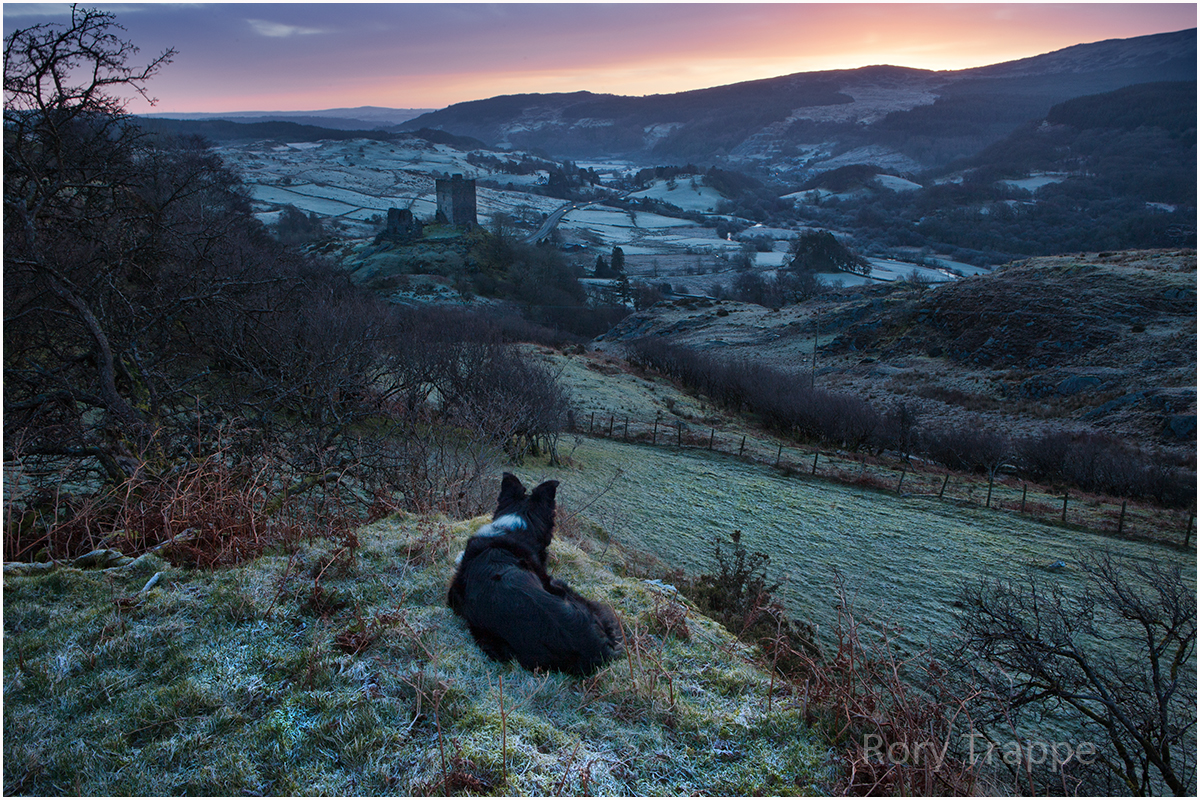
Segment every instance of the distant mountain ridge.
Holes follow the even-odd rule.
[[[148,133],[172,136],[199,136],[209,141],[226,143],[265,140],[284,142],[348,141],[358,139],[381,141],[395,141],[417,138],[436,144],[444,144],[466,151],[495,149],[483,142],[469,137],[455,135],[443,130],[425,128],[412,131],[398,132],[394,130],[351,128],[332,128],[321,125],[302,124],[294,121],[241,119],[233,121],[222,118],[214,119],[204,118],[184,119],[149,117],[138,117],[138,125]]]
[[[288,122],[303,125],[317,126],[337,130],[369,130],[394,126],[432,111],[434,109],[402,109],[372,106],[289,112],[277,111],[166,113],[157,113],[141,115],[146,118],[203,121],[221,120],[247,124],[271,122]]]
[[[565,158],[616,156],[647,162],[770,163],[773,169],[804,171],[844,157],[856,149],[872,149],[869,160],[906,172],[934,168],[970,155],[999,140],[1030,120],[1044,117],[1052,106],[1079,96],[1113,91],[1137,83],[1196,80],[1196,29],[1080,45],[1039,56],[970,70],[943,72],[888,66],[798,74],[666,95],[635,97],[589,93],[509,95],[457,104],[404,122],[397,129],[436,128],[514,149],[540,149]]]

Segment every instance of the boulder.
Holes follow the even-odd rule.
[[[1095,390],[1101,386],[1102,381],[1099,377],[1092,375],[1078,375],[1076,376],[1071,376],[1061,381],[1056,388],[1057,393],[1064,396],[1071,396],[1082,392]]]
[[[1195,438],[1196,432],[1197,419],[1195,414],[1178,414],[1167,417],[1164,433],[1168,436],[1182,440],[1191,440]]]

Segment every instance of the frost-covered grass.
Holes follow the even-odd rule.
[[[829,778],[824,745],[804,727],[797,697],[767,695],[780,687],[749,662],[747,649],[720,627],[688,607],[686,640],[668,634],[662,609],[681,602],[672,589],[624,575],[622,551],[564,505],[550,569],[585,594],[615,606],[631,644],[629,655],[584,680],[489,662],[443,601],[455,556],[482,518],[466,522],[399,516],[359,530],[357,542],[316,541],[224,571],[187,573],[150,556],[121,569],[85,571],[67,567],[25,575],[6,569],[4,585],[4,774],[6,794],[59,795],[298,794],[735,795],[819,792]],[[148,575],[165,572],[156,586],[143,592]]]
[[[1073,567],[1082,553],[1104,549],[1136,559],[1182,563],[1185,574],[1195,572],[1195,556],[1155,544],[1124,540],[1043,524],[1029,518],[925,496],[904,496],[796,475],[786,476],[768,466],[697,448],[657,447],[586,438],[570,449],[570,466],[546,473],[563,481],[559,494],[577,504],[595,496],[589,511],[620,544],[649,552],[670,565],[694,573],[708,568],[713,534],[742,530],[747,548],[771,555],[770,574],[784,583],[778,592],[794,618],[816,622],[827,632],[837,616],[832,604],[835,569],[857,593],[859,609],[880,610],[905,629],[897,640],[913,650],[942,639],[957,629],[957,592],[962,582],[986,578],[1019,578],[1031,570],[1043,581],[1059,584],[1072,593],[1085,587],[1081,571]],[[1068,562],[1065,570],[1046,569],[1059,559]]]

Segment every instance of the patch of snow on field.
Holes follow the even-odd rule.
[[[821,170],[831,170],[838,167],[861,164],[875,164],[883,168],[904,173],[917,173],[923,169],[922,165],[910,157],[890,148],[880,145],[869,145],[851,150],[820,162]]]
[[[971,276],[991,273],[990,269],[986,267],[981,267],[967,263],[939,257],[933,257],[930,260],[935,262],[943,268],[952,272],[964,276]]]
[[[872,268],[871,277],[876,280],[889,281],[904,280],[910,278],[915,272],[918,277],[931,283],[944,283],[957,279],[947,271],[941,270],[907,262],[890,259],[874,258],[868,258]]]
[[[648,125],[644,129],[645,139],[647,146],[652,146],[666,137],[685,124],[682,122],[672,122]]]
[[[919,184],[897,176],[881,174],[875,177],[875,181],[883,188],[898,192],[919,190],[924,187]]]
[[[312,185],[286,187],[295,194],[315,199],[323,199],[337,201],[361,208],[368,208],[386,211],[389,207],[406,207],[413,197],[395,196],[378,196],[335,186]]]
[[[833,198],[842,201],[853,199],[864,195],[866,191],[860,190],[839,193],[826,189],[819,188],[799,191],[783,195],[783,199],[791,200],[797,204],[810,202],[814,200],[820,202]]]
[[[323,216],[338,216],[356,210],[358,206],[352,206],[342,202],[302,194],[280,187],[259,184],[249,187],[253,200],[263,203],[275,205],[292,205],[303,211],[316,213]]]
[[[673,217],[669,217],[657,214],[638,211],[636,214],[636,227],[646,229],[678,228],[685,227],[698,226],[698,223],[688,220]]]
[[[685,177],[673,180],[663,180],[655,181],[650,188],[630,195],[633,198],[649,198],[669,203],[684,210],[702,212],[710,212],[715,210],[717,205],[724,197],[719,192],[703,183],[702,178]]]
[[[586,208],[572,210],[563,215],[560,225],[577,226],[600,225],[604,226],[633,228],[637,227],[627,211],[604,206],[591,206]]]
[[[790,257],[788,253],[784,252],[754,252],[755,265],[761,267],[782,267]]]
[[[838,272],[831,273],[815,273],[816,277],[824,284],[830,286],[860,286],[873,283],[872,278],[857,274]]]
[[[695,236],[685,236],[679,237],[674,240],[680,247],[697,252],[708,253],[720,252],[731,253],[739,251],[741,247],[739,243],[717,238],[715,234],[709,237]]]
[[[623,178],[628,178],[638,171],[638,167],[632,162],[620,159],[611,159],[602,161],[584,160],[575,162],[580,169],[593,170],[601,177],[610,179]]]
[[[1044,186],[1064,181],[1068,176],[1064,173],[1035,173],[1026,178],[1015,180],[1002,180],[997,182],[1002,185],[1014,188],[1024,189],[1031,192],[1035,192]]]
[[[809,120],[823,122],[854,122],[870,124],[878,121],[889,113],[896,111],[907,111],[918,106],[934,104],[938,96],[920,81],[908,86],[898,86],[889,81],[875,85],[842,86],[840,91],[853,98],[853,102],[829,105],[803,107],[793,110],[787,121]]]
[[[697,226],[697,222],[640,211],[631,212],[604,206],[590,206],[586,208],[569,211],[562,219],[560,225],[575,226],[589,226],[596,225],[626,228],[655,229]]]

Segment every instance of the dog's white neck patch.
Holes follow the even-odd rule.
[[[502,516],[483,526],[476,531],[472,536],[482,536],[487,537],[503,535],[512,531],[525,530],[528,526],[527,521],[521,516],[514,514]],[[456,565],[460,564],[465,551],[458,553],[455,561]]]
[[[479,536],[496,536],[503,535],[510,532],[527,529],[528,525],[524,518],[515,514],[508,514],[500,517],[481,527],[474,535]]]

